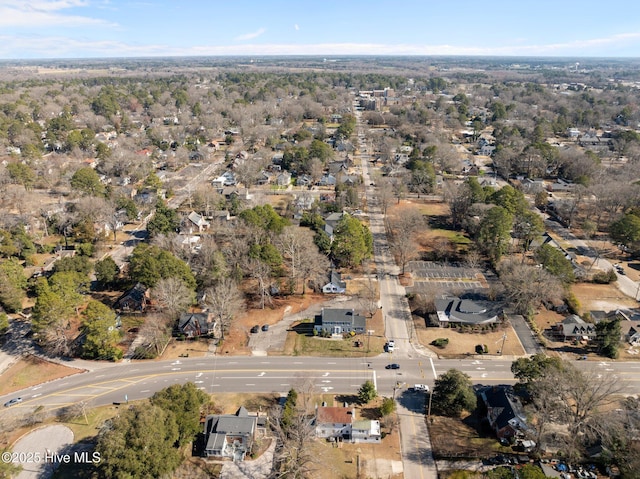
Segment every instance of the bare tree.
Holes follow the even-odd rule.
[[[421,213],[417,210],[409,209],[401,212],[394,218],[390,221],[391,237],[390,245],[392,251],[398,259],[402,269],[402,274],[405,273],[406,264],[414,258],[417,254],[417,244],[413,236],[424,226],[424,221]]]
[[[157,356],[160,355],[170,340],[171,322],[162,315],[158,314],[151,314],[153,315],[148,315],[144,324],[140,329],[139,333],[149,347],[154,349]]]
[[[379,204],[383,215],[386,215],[389,206],[394,195],[394,188],[392,183],[389,178],[385,177],[381,177],[377,179],[377,191],[376,191]]]
[[[271,284],[270,279],[272,272],[272,268],[264,262],[254,258],[249,258],[245,263],[245,270],[249,275],[252,278],[257,281],[260,300],[260,309],[264,309],[267,303],[271,304],[271,297],[270,290]]]
[[[223,340],[224,335],[229,329],[231,322],[236,314],[240,313],[244,309],[245,305],[242,293],[235,282],[231,278],[225,277],[219,280],[211,287],[206,290],[204,302],[209,311],[214,315],[219,323],[221,330]]]
[[[156,285],[151,291],[151,298],[155,300],[162,309],[163,313],[170,319],[175,319],[191,305],[194,301],[194,293],[181,279],[173,277],[160,279]]]
[[[302,264],[306,260],[309,253],[317,248],[313,241],[313,232],[309,229],[296,226],[286,226],[283,231],[276,239],[276,243],[284,257],[288,261],[289,277],[289,287],[292,294],[297,290],[297,285],[303,271]]]
[[[328,258],[318,250],[314,243],[314,247],[309,249],[304,256],[304,261],[301,262],[299,270],[300,278],[302,281],[302,294],[306,294],[306,286],[308,282],[315,284],[320,284],[326,276],[330,265]]]
[[[563,290],[561,284],[557,278],[549,273],[544,269],[514,261],[504,260],[499,266],[499,272],[501,280],[505,286],[505,293],[510,302],[519,314],[530,314],[534,308],[538,306],[542,300],[558,299]]]
[[[312,422],[312,418],[308,417],[304,410],[299,409],[287,421],[283,423],[283,407],[278,407],[271,410],[269,414],[269,422],[271,430],[277,441],[276,454],[274,458],[274,466],[273,471],[269,477],[275,479],[305,479],[311,477],[316,459],[309,445],[315,439],[315,432]]]

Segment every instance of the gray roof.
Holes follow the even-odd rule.
[[[440,298],[435,300],[435,304],[439,321],[445,321],[469,324],[476,324],[491,323],[496,321],[500,312],[500,307],[494,303],[473,301],[466,299],[462,299],[455,297],[449,297],[447,298]]]
[[[349,324],[354,329],[366,329],[366,319],[365,317],[354,313],[354,309],[342,309],[322,308],[321,324],[335,324],[339,323],[344,324]]]
[[[560,324],[561,326],[562,333],[565,337],[582,336],[595,336],[596,332],[593,324],[585,322],[582,318],[574,314],[572,314],[564,319]]]
[[[206,417],[205,428],[205,434],[219,433],[226,434],[253,434],[255,427],[257,418],[254,416],[249,416],[247,411],[243,406],[233,415],[210,415]]]

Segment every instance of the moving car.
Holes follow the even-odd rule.
[[[387,351],[389,352],[393,352],[395,347],[395,341],[393,340],[389,340],[387,344]]]
[[[250,332],[253,333],[258,333],[260,329],[260,327],[259,325],[255,325],[251,328]]]
[[[261,331],[267,331],[269,330],[269,326],[268,324],[264,324],[261,329],[263,330]]]
[[[18,404],[22,402],[23,401],[21,397],[17,397],[17,398],[12,399],[5,403],[4,402],[4,407],[10,407],[16,404]]]
[[[385,366],[385,369],[399,369],[400,367],[400,365],[396,363],[392,363]]]
[[[429,391],[429,387],[427,385],[423,384],[415,384],[413,388],[414,391],[422,391],[427,392]]]

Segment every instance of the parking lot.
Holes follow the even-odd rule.
[[[428,261],[413,261],[408,264],[408,269],[411,273],[413,278],[413,285],[407,287],[407,292],[418,293],[436,290],[445,291],[459,290],[470,291],[475,291],[488,288],[487,280],[480,270],[472,268],[456,263],[439,263]]]

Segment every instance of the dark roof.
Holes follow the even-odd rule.
[[[142,307],[145,303],[146,299],[146,292],[147,288],[141,283],[137,283],[134,287],[129,290],[119,297],[114,304],[114,309],[130,308],[131,307],[127,304],[131,302],[138,305],[138,307]]]
[[[178,329],[182,331],[191,326],[198,330],[207,333],[212,324],[209,320],[209,313],[182,313],[178,321]]]
[[[508,426],[519,429],[518,425],[526,425],[526,418],[523,412],[520,400],[514,395],[512,387],[508,386],[490,386],[480,390],[480,394],[488,410],[493,410],[492,418],[493,422],[493,427],[498,431]]]
[[[329,283],[335,284],[336,285],[341,288],[346,288],[346,282],[342,281],[341,276],[339,273],[334,270],[332,270],[330,274],[330,278]]]
[[[494,303],[480,302],[454,297],[447,297],[445,298],[439,298],[435,300],[435,304],[439,321],[446,321],[463,323],[468,324],[480,324],[494,322],[498,319],[500,308]]]

